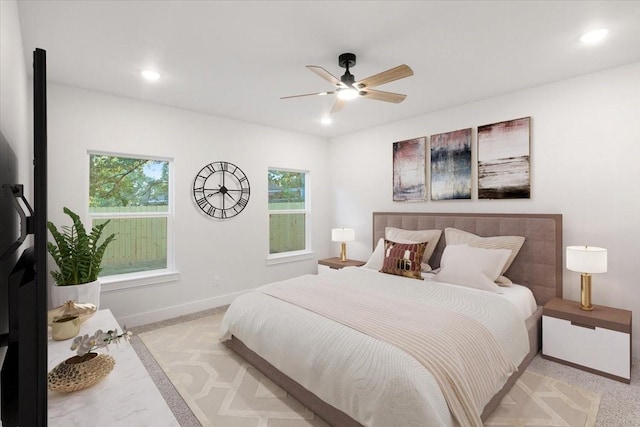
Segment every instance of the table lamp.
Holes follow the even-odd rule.
[[[355,240],[355,230],[351,228],[333,228],[332,231],[332,241],[337,242],[341,242],[340,262],[347,262],[346,249],[346,242]]]
[[[607,250],[603,248],[590,246],[568,246],[566,249],[566,265],[567,269],[573,271],[581,273],[581,303],[579,307],[583,310],[592,311],[593,307],[591,303],[591,273],[602,273],[607,272]]]

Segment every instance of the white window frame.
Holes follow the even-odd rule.
[[[302,260],[313,258],[314,254],[311,248],[311,193],[311,175],[309,170],[304,170],[269,166],[267,172],[273,170],[287,172],[303,173],[305,177],[305,206],[304,210],[297,209],[277,210],[273,210],[267,209],[267,213],[268,217],[267,224],[270,224],[269,216],[273,214],[281,215],[282,214],[305,214],[305,249],[301,250],[291,251],[272,254],[268,253],[266,259],[267,265],[277,264]],[[269,198],[267,194],[267,208]],[[270,229],[268,235],[270,237]],[[269,245],[267,247],[269,251]]]
[[[167,224],[167,264],[166,268],[99,277],[102,287],[101,292],[107,292],[141,286],[153,285],[162,283],[171,282],[179,280],[179,273],[175,266],[175,246],[174,225],[175,217],[174,184],[175,180],[174,171],[174,158],[116,152],[96,151],[89,150],[87,154],[87,175],[86,201],[85,206],[90,225],[94,219],[105,219],[148,218],[159,217],[166,218]],[[169,169],[168,196],[168,204],[166,212],[101,213],[89,212],[90,160],[91,155],[131,158],[168,162]]]

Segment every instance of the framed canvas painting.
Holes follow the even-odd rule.
[[[478,127],[478,199],[530,199],[530,117],[517,119]]]
[[[464,129],[430,136],[430,168],[431,200],[471,199],[471,187],[472,183],[471,172],[471,138],[472,128]]]
[[[393,143],[393,201],[422,201],[426,200],[426,137],[417,138]]]

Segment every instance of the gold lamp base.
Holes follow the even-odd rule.
[[[588,273],[581,273],[581,300],[580,309],[587,311],[592,311],[593,307],[591,303],[591,275]]]
[[[346,262],[347,261],[346,250],[346,242],[342,242],[341,245],[340,261],[342,262]]]

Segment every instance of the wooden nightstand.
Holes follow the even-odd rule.
[[[352,266],[359,267],[367,263],[366,262],[357,260],[351,260],[347,259],[345,262],[340,261],[339,257],[334,257],[332,258],[322,259],[318,260],[318,273],[324,273],[328,272],[332,270],[338,270],[343,268]]]
[[[543,309],[542,329],[543,337],[542,357],[630,384],[631,354],[631,329],[632,315],[630,311],[595,305],[593,311],[580,310],[578,302],[554,298],[547,303]]]

